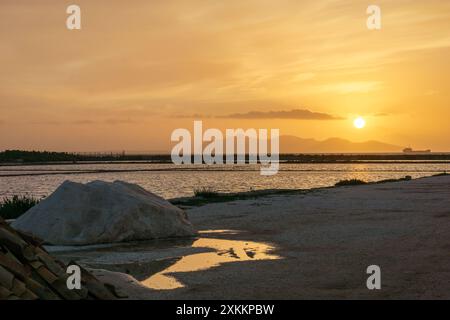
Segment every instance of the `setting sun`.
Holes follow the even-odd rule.
[[[365,127],[366,123],[366,121],[361,117],[359,117],[355,119],[353,125],[354,123],[354,125],[357,129],[361,129]]]

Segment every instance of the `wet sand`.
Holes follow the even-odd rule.
[[[178,240],[178,244],[159,242],[159,247],[154,242],[130,259],[130,249],[121,249],[126,259],[121,262],[120,250],[110,248],[107,254],[100,255],[101,251],[77,253],[89,266],[102,269],[95,272],[102,279],[115,285],[120,292],[133,299],[380,299],[450,299],[450,175],[399,182],[324,189],[304,194],[268,196],[256,199],[212,204],[188,209],[189,218],[199,230],[210,230],[201,235],[202,242],[195,244],[195,239]],[[381,290],[366,289],[367,267],[375,264],[381,267]],[[210,262],[209,267],[194,271],[196,262],[215,257],[220,253],[226,257],[219,263]],[[245,247],[250,252],[256,248],[271,258],[252,259],[245,251]],[[152,277],[162,277],[163,289],[148,285]],[[240,247],[243,251],[233,257],[231,251],[216,245],[225,241],[225,248]],[[57,253],[62,258],[73,258],[74,253]],[[146,270],[126,270],[126,266],[136,269],[142,262]],[[226,229],[241,232],[212,232]],[[163,284],[168,276],[171,288]],[[211,244],[211,238],[220,240]],[[124,270],[134,276],[123,274]]]

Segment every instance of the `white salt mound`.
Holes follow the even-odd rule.
[[[185,212],[171,204],[163,198],[149,192],[137,185],[119,181],[112,183],[100,181],[96,181],[85,184],[65,181],[55,192],[25,213],[12,224],[13,228],[30,233],[42,239],[48,244],[59,245],[81,245],[118,242],[174,237],[195,236],[195,230],[188,220]]]

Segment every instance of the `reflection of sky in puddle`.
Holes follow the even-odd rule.
[[[220,264],[232,262],[262,260],[269,260],[278,259],[281,257],[269,253],[274,248],[268,244],[246,241],[229,240],[209,238],[200,238],[193,243],[191,247],[204,248],[212,248],[214,252],[201,253],[188,255],[182,257],[172,265],[162,271],[151,276],[147,279],[140,282],[144,285],[153,289],[166,290],[184,287],[184,285],[173,277],[169,273],[199,271],[208,269],[219,266]],[[231,230],[221,230],[216,233],[224,233]],[[212,233],[211,231],[206,233]]]
[[[242,231],[235,230],[231,230],[226,229],[222,230],[206,230],[198,231],[199,234],[222,234],[220,235],[229,234],[235,234],[242,233]]]

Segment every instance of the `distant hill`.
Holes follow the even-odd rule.
[[[372,152],[376,153],[385,152],[401,152],[403,147],[394,145],[372,140],[364,142],[351,142],[351,141],[339,138],[331,138],[321,141],[313,139],[305,139],[294,136],[280,136],[280,149],[281,153],[363,153]]]
[[[321,140],[302,138],[296,136],[286,135],[280,135],[280,153],[284,154],[293,153],[401,153],[404,147],[399,146],[373,140],[362,142],[354,142],[340,138],[329,138],[325,140]],[[170,153],[171,148],[177,144],[174,142],[169,146],[167,148],[167,153]],[[246,152],[248,152],[249,141],[247,139],[246,146]],[[222,141],[223,147],[225,151],[225,141]],[[203,142],[204,147],[208,145],[208,142]],[[193,149],[193,138],[191,143],[192,151]],[[235,152],[237,152],[236,144],[235,146]]]

